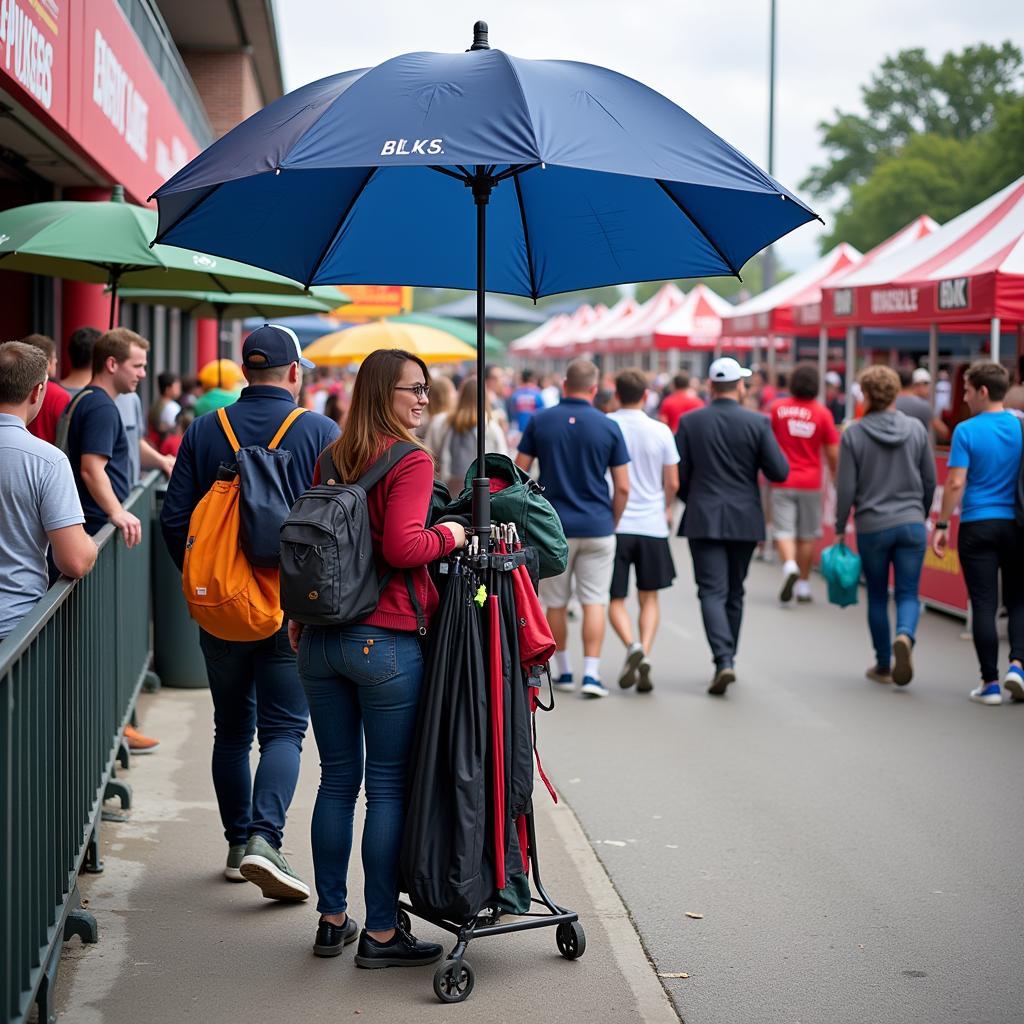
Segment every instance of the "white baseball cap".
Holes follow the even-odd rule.
[[[731,382],[752,376],[752,370],[741,367],[735,359],[728,357],[723,357],[712,362],[708,372],[710,380],[716,382]]]
[[[931,376],[928,370],[924,368],[916,368],[912,374],[912,384],[931,384]]]
[[[840,375],[837,371],[831,370],[833,371],[827,371],[825,375],[825,383],[838,388],[842,386],[842,379]]]

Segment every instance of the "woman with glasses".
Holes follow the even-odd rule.
[[[359,935],[356,965],[367,968],[429,964],[441,957],[442,946],[420,941],[397,926],[398,864],[404,823],[406,779],[425,664],[418,631],[422,619],[430,620],[439,600],[425,566],[465,544],[465,530],[458,524],[424,527],[433,488],[434,461],[415,436],[428,400],[431,378],[420,358],[400,350],[378,350],[365,359],[356,377],[344,433],[330,450],[342,483],[353,483],[396,442],[411,442],[418,447],[395,464],[367,496],[373,550],[381,580],[389,573],[375,611],[358,624],[335,627],[289,625],[321,760],[321,780],[312,819],[312,847],[320,916],[314,947],[316,956],[335,956]],[[366,922],[362,933],[348,911],[347,871],[352,842],[354,810],[363,775],[365,746],[366,816],[362,841]]]

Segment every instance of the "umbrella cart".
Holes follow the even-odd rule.
[[[586,949],[585,932],[575,912],[556,904],[542,883],[532,807],[537,710],[552,710],[554,701],[546,665],[555,647],[539,606],[530,567],[537,564],[533,549],[521,545],[514,524],[493,525],[489,542],[481,548],[476,537],[467,552],[442,561],[438,575],[442,598],[427,664],[428,685],[422,702],[402,860],[403,887],[409,898],[400,903],[399,923],[408,929],[410,913],[452,933],[457,938],[451,953],[435,970],[433,988],[442,1003],[465,1001],[474,987],[474,971],[464,956],[472,939],[554,926],[558,951],[568,960],[578,959]],[[558,799],[536,757],[538,770],[554,801]],[[546,676],[549,699],[545,704],[539,695]]]

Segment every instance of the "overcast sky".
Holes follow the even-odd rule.
[[[415,50],[460,51],[470,46],[474,20],[488,21],[491,45],[521,57],[571,59],[602,65],[638,79],[666,95],[767,169],[768,0],[497,0],[378,0],[343,4],[335,0],[275,0],[287,89],[343,70],[374,65],[394,55]],[[794,192],[810,167],[822,159],[817,124],[835,109],[859,110],[860,87],[884,57],[905,48],[924,47],[932,58],[977,41],[1024,43],[1024,14],[1019,0],[815,0],[778,0],[775,176]],[[820,227],[806,224],[776,246],[781,260],[792,269],[800,269],[816,258]]]

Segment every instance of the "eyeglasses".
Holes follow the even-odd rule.
[[[419,399],[428,397],[431,389],[430,385],[417,384],[412,386],[395,386],[394,390],[401,390],[411,392]]]

